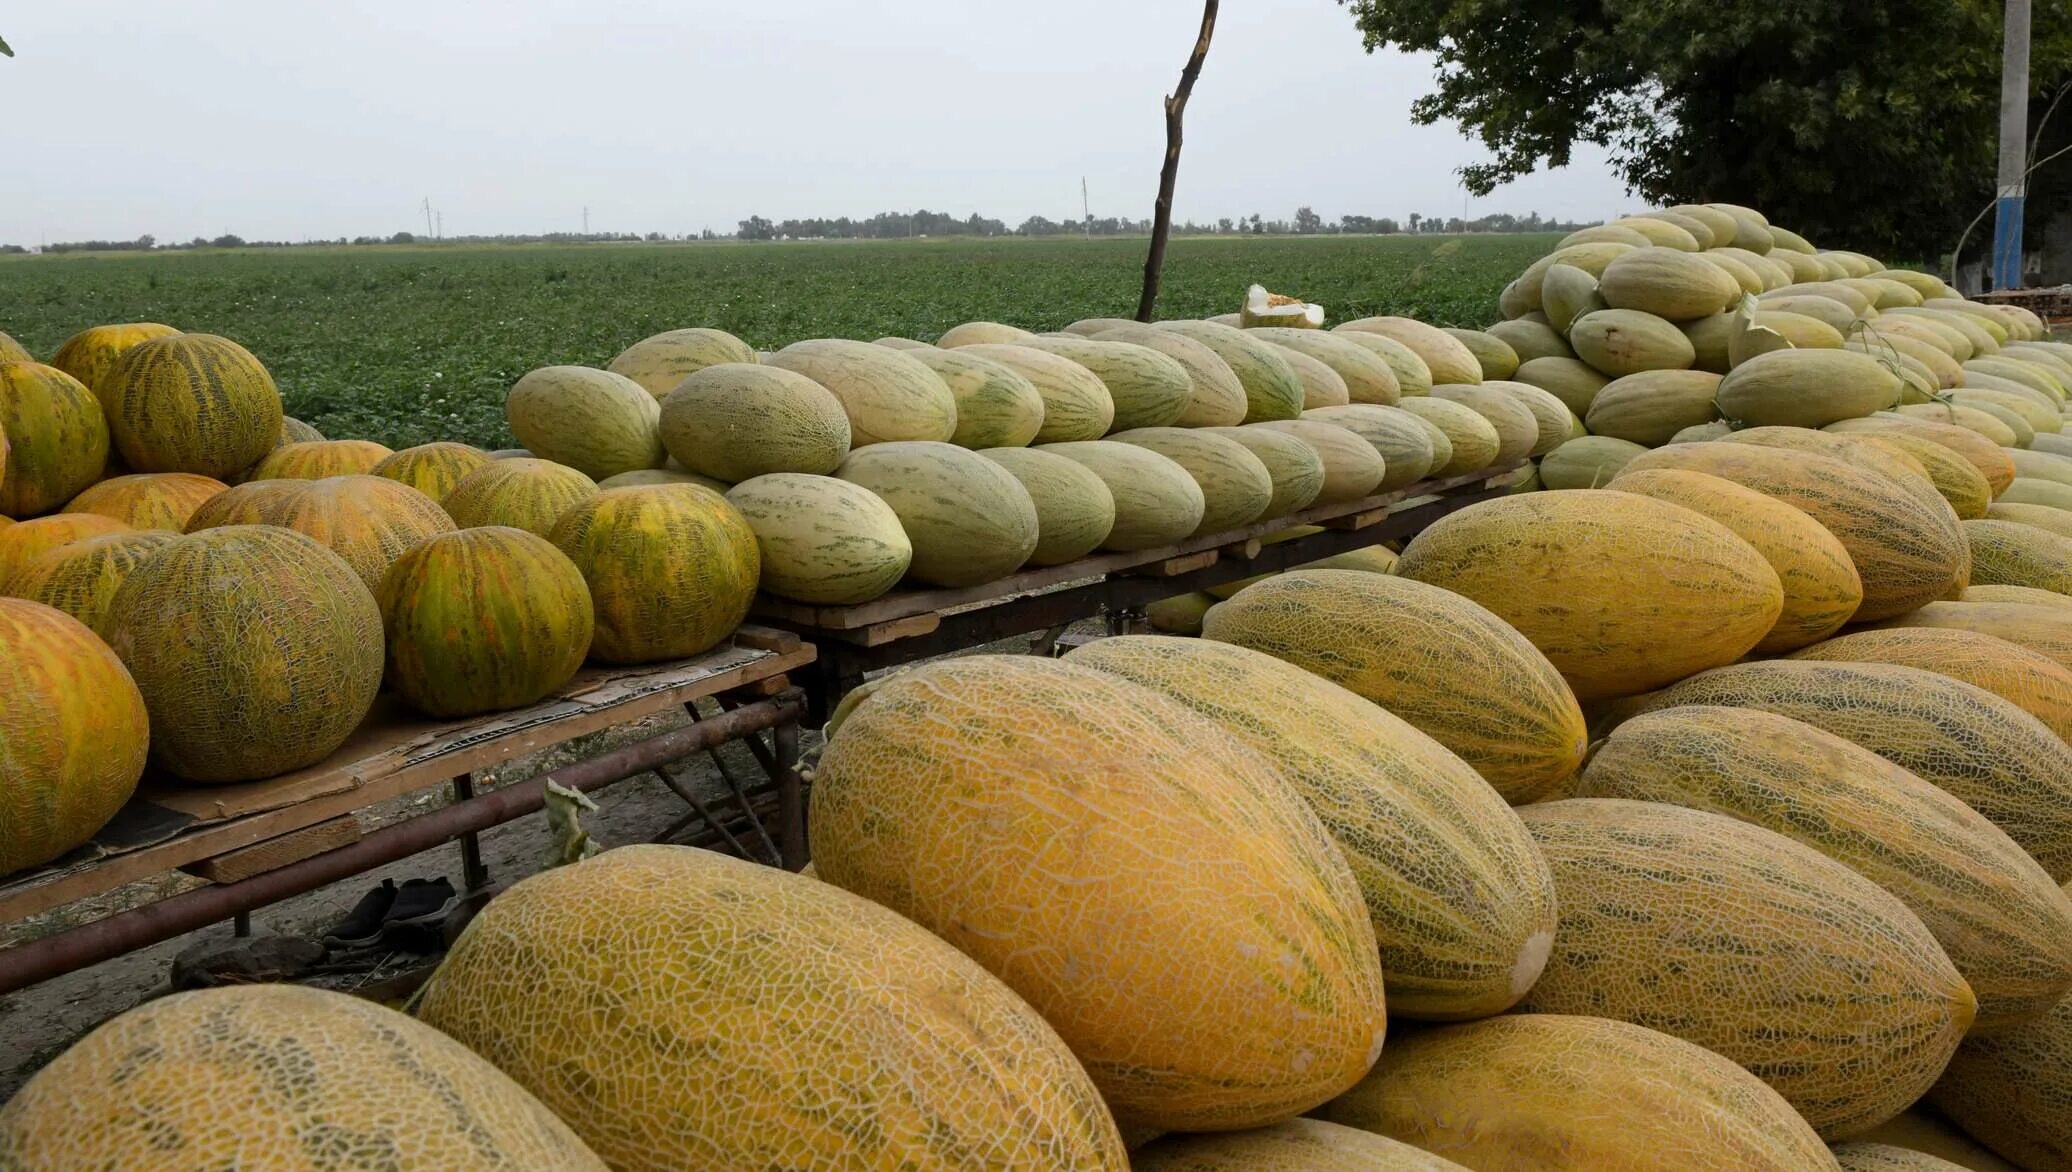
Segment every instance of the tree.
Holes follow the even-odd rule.
[[[1323,219],[1310,206],[1301,206],[1295,213],[1293,229],[1296,234],[1314,234],[1321,231],[1323,226]]]
[[[1141,284],[1140,297],[1135,317],[1139,322],[1151,322],[1157,300],[1171,222],[1171,214],[1183,137],[1184,111],[1212,40],[1220,0],[1204,0],[1203,12],[1196,40],[1184,65],[1175,90],[1164,98],[1166,144],[1154,208],[1154,217],[1149,229],[1151,238]]]
[[[774,227],[770,221],[758,215],[753,215],[749,218],[738,222],[738,237],[743,240],[770,240],[775,238]]]
[[[1264,234],[1265,228],[1260,214],[1255,212],[1249,217],[1250,231],[1254,235]]]

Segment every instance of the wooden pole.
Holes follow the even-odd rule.
[[[1136,320],[1151,322],[1158,296],[1167,242],[1171,226],[1172,204],[1182,141],[1182,121],[1185,107],[1210,45],[1220,0],[1205,0],[1203,15],[1197,40],[1182,72],[1176,90],[1164,100],[1167,143],[1154,214],[1154,220]]]

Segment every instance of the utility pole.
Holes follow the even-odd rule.
[[[427,236],[434,236],[433,212],[427,195],[423,200],[423,208],[426,220],[426,232]]]
[[[443,239],[443,210],[436,211],[436,218],[437,226],[435,232],[435,239]]]
[[[2023,218],[2025,209],[2030,37],[2030,0],[2005,0],[1996,219],[1992,253],[1991,286],[1997,289],[2019,289],[2022,285]]]
[[[589,236],[589,211],[586,205],[582,210],[582,222],[583,226],[582,230],[585,237]]]
[[[1082,175],[1083,227],[1084,237],[1090,241],[1092,219],[1086,178]]]

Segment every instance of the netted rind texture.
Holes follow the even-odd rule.
[[[250,467],[272,450],[280,437],[283,417],[280,396],[267,369],[247,349],[225,338],[204,334],[183,334],[143,341],[122,354],[100,388],[115,445],[127,467],[138,472],[192,472],[224,481]]]
[[[699,654],[724,640],[745,618],[758,586],[760,561],[755,535],[744,518],[719,495],[696,485],[660,485],[600,491],[570,510],[555,527],[550,539],[580,569],[592,595],[595,623],[590,653],[601,662],[623,664],[647,663]]]
[[[421,492],[436,502],[442,501],[465,476],[491,463],[489,453],[470,445],[452,442],[434,442],[396,451],[378,461],[367,470],[368,474],[395,480]]]
[[[750,363],[711,365],[688,376],[661,401],[660,433],[670,456],[687,469],[732,484],[770,473],[831,474],[850,449],[850,424],[839,398],[811,379],[793,371]]]
[[[956,430],[956,404],[947,383],[926,365],[905,353],[863,342],[838,339],[812,339],[793,343],[766,358],[765,365],[801,375],[826,388],[840,403],[849,421],[848,445],[853,448],[891,441],[950,441]]]
[[[2059,604],[2040,605],[2028,599],[2017,601],[1985,601],[1935,602],[1879,625],[1882,629],[1923,628],[1967,630],[1996,637],[2046,656],[2072,670],[2072,616]]]
[[[467,528],[498,525],[516,527],[546,538],[566,513],[598,492],[599,486],[591,478],[573,468],[542,459],[519,457],[495,460],[463,477],[441,502],[458,527]]]
[[[815,604],[856,605],[877,598],[897,584],[906,573],[914,550],[895,512],[870,489],[831,477],[792,473],[775,473],[742,482],[726,492],[727,501],[739,511],[755,534],[760,557],[760,587],[773,595]]]
[[[227,490],[228,486],[210,477],[184,473],[149,473],[118,476],[100,482],[79,493],[66,506],[66,511],[100,514],[119,520],[139,530],[162,530],[178,533],[185,531],[194,512],[209,500]]]
[[[636,469],[661,467],[666,458],[659,427],[660,405],[648,390],[625,376],[586,367],[562,365],[539,368],[520,378],[506,397],[505,412],[508,425],[523,446],[540,457],[564,464],[596,480]]]
[[[26,561],[6,580],[4,593],[59,609],[96,632],[101,630],[114,594],[129,574],[158,550],[176,539],[178,534],[160,530],[95,536],[47,550]]]
[[[1833,1151],[1843,1172],[1964,1172],[1964,1166],[1928,1154],[1886,1144],[1853,1142],[1834,1146]]]
[[[42,553],[90,538],[134,531],[124,523],[95,514],[60,513],[0,527],[0,592],[12,593],[6,589],[15,572]]]
[[[1116,523],[1116,503],[1114,495],[1100,476],[1084,465],[1056,453],[1016,447],[982,448],[978,454],[1008,470],[1029,494],[1037,514],[1038,542],[1026,562],[1040,566],[1061,564],[1089,554],[1108,538]]]
[[[343,994],[285,984],[261,984],[176,994],[131,1010],[94,1031],[43,1069],[0,1112],[0,1167],[35,1172],[95,1169],[154,1172],[191,1170],[437,1169],[446,1172],[604,1172],[606,1165],[532,1095],[456,1041],[390,1008]]]
[[[1113,441],[1144,448],[1169,458],[1186,470],[1202,491],[1205,508],[1193,536],[1222,532],[1252,523],[1266,513],[1275,491],[1268,467],[1242,444],[1204,429],[1154,427],[1119,432],[1110,437]]]
[[[1244,1132],[1164,1137],[1134,1152],[1131,1157],[1131,1172],[1464,1172],[1463,1165],[1378,1134],[1315,1119],[1301,1118]]]
[[[1993,1034],[1967,1039],[1932,1092],[1929,1100],[1973,1137],[2010,1161],[2029,1169],[2061,1169],[2072,1165],[2072,1000],[2062,1000],[2042,1019]]]
[[[384,445],[365,440],[319,440],[291,442],[273,449],[245,475],[248,480],[288,479],[312,480],[351,475],[369,475],[375,467],[395,453]]]
[[[2072,742],[2072,670],[2043,654],[1994,636],[1963,630],[1921,627],[1856,631],[1806,647],[1789,658],[1826,661],[1885,663],[1928,670],[1960,680],[2001,696],[2038,718],[2062,739]]]
[[[629,846],[527,879],[495,899],[471,923],[424,995],[421,1015],[526,1085],[622,1172],[747,1167],[823,1172],[856,1169],[1124,1172],[1121,1138],[1094,1088],[1055,1032],[1011,990],[941,940],[883,908],[818,881],[681,846]]]
[[[457,529],[451,517],[426,495],[399,482],[369,475],[346,475],[303,482],[303,488],[273,498],[262,512],[259,523],[291,529],[311,537],[344,559],[371,592],[377,590],[389,566],[406,551],[432,536]]]
[[[194,509],[183,528],[184,532],[191,533],[224,526],[260,524],[269,510],[277,500],[301,491],[308,482],[297,480],[261,480],[236,485],[212,496]]]
[[[179,329],[156,323],[124,323],[92,326],[71,336],[53,353],[50,365],[62,370],[99,395],[99,384],[112,370],[123,353],[141,342],[180,334]]]
[[[109,425],[101,404],[87,387],[56,368],[29,361],[0,362],[0,432],[6,433],[9,452],[0,464],[0,515],[21,519],[52,512],[100,478],[108,462],[110,447]]]
[[[2035,526],[2007,520],[1979,519],[1962,522],[1972,557],[1972,581],[1982,585],[2014,585],[2072,594],[2072,538]]]

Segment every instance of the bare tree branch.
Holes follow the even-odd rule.
[[[1155,208],[1153,228],[1136,319],[1143,322],[1151,322],[1158,297],[1166,247],[1171,225],[1172,205],[1182,141],[1182,121],[1186,104],[1200,72],[1211,41],[1218,12],[1219,0],[1206,0],[1198,37],[1174,93],[1166,97],[1164,103],[1167,143]]]

